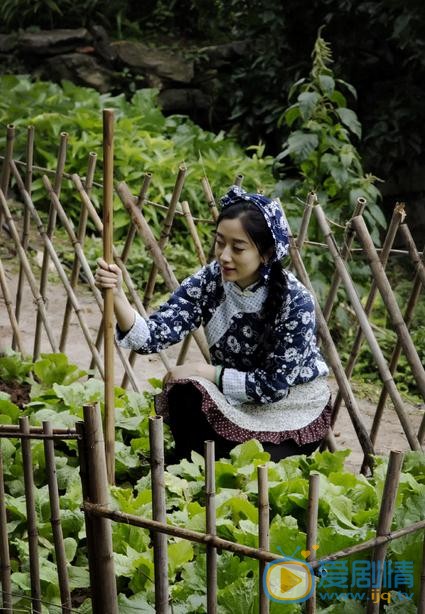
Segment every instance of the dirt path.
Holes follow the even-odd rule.
[[[409,446],[397,416],[391,404],[388,403],[376,444],[376,451],[380,454],[387,454],[392,450],[408,450]],[[334,431],[339,450],[348,448],[352,451],[345,466],[355,471],[359,470],[363,457],[361,449],[346,409],[343,404]],[[52,273],[48,288],[48,318],[58,343],[60,337],[66,300],[66,295],[63,287]],[[66,353],[70,361],[85,369],[89,367],[91,355],[75,314],[73,312],[66,349]],[[21,311],[20,324],[25,353],[32,355],[36,312],[33,297],[27,283],[24,287],[24,298]],[[140,389],[150,388],[148,381],[151,378],[162,378],[165,373],[165,368],[157,355],[136,357],[135,371]],[[82,313],[94,340],[100,321],[100,312],[91,294],[87,289],[79,287],[77,293]],[[0,291],[0,352],[11,345],[12,331],[3,297]],[[367,428],[371,428],[376,402],[371,399],[358,399],[361,413]],[[17,282],[16,262],[3,260],[6,271],[8,284],[11,295],[15,298]],[[415,432],[419,426],[424,406],[414,406],[406,401],[405,408]],[[188,361],[203,360],[193,340],[189,348]],[[123,370],[121,363],[116,356],[115,365],[115,383],[120,384],[122,380]],[[166,351],[168,355],[174,363],[179,353],[180,344]],[[53,351],[43,330],[41,352]],[[337,389],[336,382],[331,378],[331,386],[335,392]]]

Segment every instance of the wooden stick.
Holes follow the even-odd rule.
[[[329,320],[341,281],[338,271],[335,270],[325,305],[323,311],[323,315],[328,322]],[[346,228],[344,235],[344,243],[341,252],[341,258],[346,262],[348,261],[354,237],[354,230],[352,226],[351,219]],[[367,203],[366,199],[360,196],[357,200],[353,216],[362,215]]]
[[[147,250],[151,255],[159,270],[168,288],[173,292],[179,285],[179,284],[171,268],[162,253],[149,226],[141,212],[135,208],[132,202],[131,195],[125,183],[121,182],[117,187],[118,195],[131,216],[132,220],[144,242]],[[209,352],[205,337],[199,329],[192,333],[205,359],[210,362]]]
[[[381,349],[374,335],[371,327],[355,289],[354,285],[343,261],[340,255],[333,236],[321,207],[317,204],[315,211],[320,226],[334,261],[346,290],[348,297],[357,317],[375,360],[378,369],[382,380],[387,388],[392,399],[404,431],[412,449],[417,450],[421,449],[419,442],[412,428],[408,417],[405,411],[402,399],[389,370],[388,366]],[[352,221],[357,233],[360,223],[364,222],[362,217],[355,217]]]
[[[112,543],[112,535],[111,522],[105,518],[98,518],[95,522],[93,517],[90,522],[88,546],[91,550],[89,558],[90,566],[93,614],[118,614],[117,591]],[[84,417],[84,453],[85,457],[84,468],[86,483],[85,489],[89,502],[108,508],[109,502],[109,492],[105,448],[100,411],[98,406],[85,405],[83,409]]]
[[[4,299],[5,305],[7,310],[13,333],[13,338],[15,341],[14,345],[18,350],[19,352],[23,353],[23,343],[20,331],[19,326],[14,310],[10,291],[9,290],[6,274],[3,264],[0,258],[0,286]],[[3,195],[3,192],[0,193]]]
[[[9,547],[8,540],[7,517],[7,513],[5,501],[4,476],[3,466],[2,443],[0,439],[0,578],[2,597],[3,610],[6,612],[12,612],[12,603],[11,570]]]
[[[168,242],[175,215],[176,208],[182,191],[187,170],[185,166],[181,164],[178,174],[166,216],[164,220],[158,244],[159,250],[163,251]],[[158,271],[157,265],[153,262],[147,282],[143,300],[144,306],[147,310],[153,297]]]
[[[290,253],[295,269],[300,280],[312,294],[314,298],[318,330],[322,340],[325,355],[332,369],[338,384],[339,388],[342,392],[347,409],[363,450],[368,459],[368,465],[372,467],[373,461],[369,456],[374,454],[373,446],[361,416],[358,405],[350,385],[349,381],[346,376],[338,352],[316,296],[314,290],[294,239],[288,222],[286,219],[290,249]]]
[[[241,187],[243,182],[244,176],[243,174],[237,174],[235,178],[234,184],[240,187],[240,185]]]
[[[57,195],[60,196],[61,187],[66,158],[66,154],[68,135],[65,131],[60,134],[60,143],[56,171],[54,185],[54,190]],[[49,269],[49,252],[45,245],[43,252],[43,257],[40,281],[40,294],[46,304],[46,293]],[[41,330],[41,326],[42,322],[40,312],[37,312],[35,333],[33,355],[33,361],[37,360],[40,354]],[[56,215],[54,207],[50,203],[48,223],[46,233],[47,239],[52,240],[56,222]]]
[[[132,299],[141,316],[147,319],[147,314],[131,280],[131,278],[126,268],[118,254],[117,250],[113,246],[113,255],[116,263],[120,268],[123,275],[123,280],[128,289]],[[89,197],[86,193],[83,187],[79,176],[74,174],[72,177],[73,182],[77,189],[80,197],[99,233],[102,235],[103,231],[103,225],[101,220]],[[158,354],[164,365],[168,371],[171,367],[170,362],[164,351],[158,352]]]
[[[225,550],[238,555],[247,556],[256,560],[262,560],[268,562],[272,562],[282,557],[282,555],[243,545],[211,535],[160,522],[146,518],[125,513],[119,511],[111,510],[107,506],[97,505],[85,501],[82,507],[85,513],[99,517],[108,518],[117,522],[147,529],[152,531],[206,545],[212,545],[221,550]],[[376,537],[364,542],[331,554],[316,561],[312,561],[310,565],[314,569],[325,561],[331,561],[369,550],[377,545],[387,542],[417,531],[422,531],[425,527],[425,520],[421,520],[409,526],[390,533],[384,536]]]
[[[10,162],[13,157],[13,153],[15,134],[15,128],[13,124],[7,125],[6,140],[6,150],[2,167],[0,182],[0,187],[4,194],[7,200],[8,193],[10,174]],[[0,232],[1,232],[3,223],[1,210],[0,213]]]
[[[259,549],[268,551],[270,546],[269,539],[269,516],[270,512],[268,490],[268,471],[267,464],[257,466],[258,494],[258,517],[259,539]],[[265,561],[259,560],[259,614],[269,614],[270,602],[268,596],[264,591],[263,582],[263,577],[266,565]]]
[[[396,500],[397,492],[403,460],[403,454],[398,451],[391,451],[389,461],[382,497],[377,530],[377,537],[387,535],[391,528]],[[372,556],[372,565],[375,564],[379,574],[379,582],[377,586],[371,587],[371,590],[381,588],[382,580],[383,562],[384,564],[387,548],[387,544],[384,542],[374,548]],[[370,598],[367,603],[367,614],[378,614],[379,610],[379,601],[377,604]]]
[[[309,494],[307,520],[307,539],[306,548],[309,552],[308,559],[310,563],[316,560],[316,551],[314,547],[317,546],[317,534],[318,512],[319,499],[320,475],[311,473],[309,476]],[[315,590],[306,604],[306,614],[315,614],[316,610],[316,594]]]
[[[57,196],[53,193],[53,189],[47,176],[43,176],[43,183],[50,196],[58,214],[61,222],[67,232],[79,262],[86,276],[87,282],[93,293],[94,297],[102,314],[104,306],[101,291],[96,287],[94,277],[86,258],[83,249],[63,208]],[[118,355],[130,380],[132,386],[135,391],[139,391],[135,375],[131,366],[129,363],[125,354],[121,348],[117,345]],[[97,345],[89,344],[90,349],[94,347],[97,349],[92,355],[93,366],[98,366],[100,360]],[[100,374],[104,373],[101,369]]]
[[[149,421],[150,459],[151,467],[152,511],[152,519],[161,523],[166,523],[166,507],[164,473],[164,454],[163,421],[161,416],[150,416]],[[168,583],[168,563],[167,538],[165,534],[155,532],[153,536],[154,560],[155,594],[155,612],[158,614],[168,614],[169,610],[168,605],[169,594]]]
[[[423,398],[425,399],[425,370],[408,330],[390,284],[375,249],[369,233],[363,219],[358,217],[353,219],[353,221],[356,231],[368,257],[369,263],[377,283],[381,296],[390,316],[394,328],[399,338],[404,352]]]
[[[408,248],[409,254],[414,265],[416,273],[420,277],[422,284],[425,284],[425,265],[422,258],[417,249],[414,241],[410,231],[407,225],[403,224],[400,228],[400,232]]]
[[[29,556],[31,587],[32,606],[33,612],[38,614],[42,612],[38,548],[38,537],[35,502],[31,444],[30,439],[22,439],[21,445],[23,464],[25,499],[27,518]],[[19,424],[23,434],[29,434],[29,419],[27,415],[19,419]]]
[[[206,530],[208,534],[216,536],[216,506],[215,497],[216,493],[215,478],[215,444],[213,440],[206,440],[204,446],[205,470],[205,492]],[[217,610],[217,549],[211,545],[207,545],[206,552],[206,569],[207,591],[207,614],[216,614]]]
[[[207,177],[206,176],[201,178],[201,182],[205,197],[206,197],[207,203],[211,211],[212,218],[216,223],[219,214],[212,190]]]
[[[78,318],[82,331],[91,351],[92,355],[96,357],[96,364],[100,372],[103,373],[102,363],[97,351],[91,338],[91,335],[82,310],[79,304],[76,296],[70,284],[61,262],[56,253],[51,241],[46,232],[36,209],[24,187],[23,183],[12,161],[12,167],[16,173],[15,177],[17,184],[25,203],[34,219],[38,230],[50,259],[51,259],[70,299],[74,310]],[[51,200],[52,208],[56,211],[54,201],[59,200],[55,193]],[[4,202],[3,204],[11,221],[10,212]],[[14,232],[17,237],[17,232],[15,228]],[[13,227],[13,221],[11,223]],[[48,182],[47,176],[46,181]]]
[[[299,250],[301,250],[307,236],[308,227],[310,222],[312,212],[314,206],[317,202],[317,196],[315,192],[311,191],[307,196],[304,210],[299,232],[296,241],[297,246]]]
[[[72,306],[69,297],[67,297],[59,345],[60,353],[65,351],[71,315]],[[92,151],[89,155],[87,173],[85,183],[85,189],[89,196],[93,185],[94,174],[96,165],[97,154]],[[82,206],[79,220],[79,224],[77,234],[77,240],[83,249],[86,232],[88,214],[86,208]],[[81,266],[80,261],[75,253],[70,279],[70,284],[73,289],[75,289],[77,285]]]
[[[57,348],[53,333],[48,320],[44,302],[42,297],[39,293],[36,280],[32,272],[26,253],[22,247],[19,236],[8,208],[7,203],[2,191],[0,191],[0,207],[6,215],[6,217],[9,216],[8,222],[9,230],[15,242],[15,245],[20,259],[23,265],[24,271],[28,281],[36,304],[45,328],[51,347],[53,352],[57,352]]]
[[[406,325],[409,329],[413,319],[414,311],[420,295],[423,285],[421,280],[418,274],[416,274],[408,301],[404,317]],[[383,387],[380,396],[374,416],[371,432],[371,438],[372,442],[375,442],[387,399],[388,393],[385,387]],[[397,341],[392,353],[389,365],[390,371],[393,375],[396,371],[398,362],[402,348],[400,340],[397,337]],[[425,261],[425,247],[422,253],[422,260]],[[420,437],[418,434],[418,438],[421,444],[422,442]]]
[[[194,242],[195,251],[200,262],[201,266],[205,266],[207,262],[197,230],[193,220],[189,205],[187,201],[182,201],[182,209],[185,215],[188,225],[190,233]],[[176,365],[180,365],[184,364],[192,337],[191,333],[184,338],[183,343],[176,361]]]
[[[34,147],[34,126],[29,126],[27,131],[26,154],[27,166],[26,164],[25,185],[27,191],[31,196],[32,184],[32,174]],[[15,314],[17,322],[19,323],[21,305],[24,281],[25,277],[21,260],[19,263],[19,270],[16,297],[15,306]],[[30,216],[27,207],[24,207],[24,213],[22,233],[22,246],[25,252],[28,248],[30,223]],[[15,349],[16,345],[15,335],[12,340],[12,348]]]
[[[60,514],[59,494],[56,471],[55,454],[53,439],[44,439],[44,447],[50,504],[52,529],[60,594],[63,614],[70,614],[72,606],[68,579],[67,564]],[[53,430],[50,422],[43,422],[43,432],[45,435],[52,436]]]
[[[104,424],[106,460],[109,484],[114,484],[115,480],[115,409],[114,388],[115,384],[114,371],[114,303],[113,288],[103,289],[104,303],[103,319],[104,341],[104,353],[105,415]],[[114,126],[114,111],[110,109],[104,109],[103,114],[103,233],[103,259],[109,264],[113,264],[113,196],[114,190],[113,186]]]
[[[387,264],[391,248],[398,230],[405,217],[404,204],[397,203],[394,209],[392,217],[380,256],[382,267],[385,268]],[[347,377],[350,378],[353,372],[362,344],[364,338],[361,326],[358,326],[354,341],[350,353],[345,369]],[[378,287],[375,279],[373,277],[364,311],[367,317],[371,314],[375,300],[378,291]],[[342,400],[340,392],[338,392],[334,401],[333,410],[334,420],[336,420]],[[350,225],[351,230],[354,236],[354,228]]]

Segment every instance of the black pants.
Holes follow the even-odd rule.
[[[184,458],[190,459],[190,454],[192,450],[204,455],[204,440],[215,440],[215,455],[217,459],[221,457],[228,457],[231,450],[241,442],[230,441],[217,434],[208,422],[200,407],[202,399],[202,393],[191,383],[183,384],[175,384],[170,391],[168,399],[169,407],[169,423],[175,442],[175,456],[172,460],[176,462]],[[280,444],[262,443],[264,450],[270,454],[272,461],[276,462],[289,456],[303,454],[308,455],[318,448],[321,441],[312,442],[300,446],[292,439],[288,439]]]

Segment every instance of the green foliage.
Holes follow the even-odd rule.
[[[281,116],[280,121],[285,123],[290,131],[282,152],[277,156],[275,172],[280,180],[276,187],[284,202],[294,203],[305,200],[305,195],[310,191],[315,191],[328,217],[343,225],[351,214],[359,196],[367,197],[368,203],[365,216],[370,222],[374,238],[379,240],[379,229],[384,227],[385,220],[378,204],[381,195],[374,185],[376,177],[364,174],[359,154],[351,140],[361,138],[361,127],[356,115],[347,105],[347,99],[340,88],[355,96],[352,86],[337,78],[331,69],[332,58],[329,44],[319,35],[314,46],[312,68],[308,79],[303,78],[297,81],[291,89],[289,98],[294,101]],[[309,230],[309,237],[317,240],[320,236]]]
[[[345,472],[344,461],[349,451],[315,453],[311,457],[297,456],[273,463],[257,441],[253,440],[235,447],[230,458],[216,461],[216,487],[217,532],[220,537],[254,547],[258,546],[257,467],[267,461],[270,493],[270,549],[275,552],[279,546],[288,556],[305,547],[309,476],[312,471],[320,475],[320,492],[318,529],[319,557],[375,536],[388,460],[377,456],[374,476],[370,478]],[[152,500],[148,456],[148,416],[153,413],[152,393],[138,394],[115,388],[117,438],[116,486],[110,488],[113,506],[126,513],[150,517]],[[32,386],[31,401],[25,410],[33,425],[49,419],[57,427],[70,427],[81,418],[81,407],[83,403],[103,402],[103,383],[93,379],[65,384],[66,377],[72,379],[79,370],[62,355],[46,354],[30,369],[32,377],[37,370],[40,381]],[[120,612],[131,612],[133,608],[148,613],[153,612],[153,556],[149,532],[123,524],[113,523],[113,543],[119,594]],[[84,520],[80,507],[82,498],[74,443],[68,440],[55,451],[60,496],[61,514],[71,588],[83,589],[89,585],[86,554]],[[30,594],[26,530],[26,511],[22,474],[20,442],[0,439],[4,464],[9,537],[11,546],[13,591]],[[206,559],[204,549],[199,545],[169,537],[168,555],[171,598],[174,612],[204,614],[206,610]],[[192,460],[168,466],[165,475],[168,517],[172,524],[199,531],[205,531],[204,461],[200,454],[192,453]],[[258,562],[223,552],[218,557],[218,611],[244,614],[258,611]],[[42,441],[32,444],[34,466],[36,507],[43,597],[55,605],[60,603],[50,525],[49,499],[44,466]],[[423,518],[425,506],[424,455],[418,451],[405,454],[392,530],[397,530]],[[414,560],[415,594],[417,598],[420,566],[417,535],[413,534],[391,542],[388,555],[391,560]],[[301,613],[301,607],[271,604],[271,612]],[[319,604],[320,612],[338,612],[337,605]],[[87,600],[78,611],[90,612]],[[354,612],[359,604],[346,604]],[[23,598],[14,607],[25,607]],[[153,388],[157,388],[159,382],[151,381]],[[167,434],[167,451],[171,442]],[[348,559],[364,558],[361,554]]]

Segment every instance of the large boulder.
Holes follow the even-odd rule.
[[[158,100],[162,110],[166,113],[179,113],[192,115],[195,109],[204,111],[209,109],[211,105],[211,99],[199,89],[193,88],[168,88],[163,90],[159,93]]]
[[[153,75],[157,77],[161,80],[166,80],[178,83],[187,84],[191,83],[194,76],[194,62],[185,58],[175,50],[168,50],[160,48],[150,48],[142,43],[129,41],[118,41],[111,44],[116,55],[117,59],[121,64],[145,75]]]
[[[18,43],[21,52],[26,55],[47,56],[52,56],[74,51],[80,47],[85,47],[91,44],[93,40],[92,36],[86,28],[79,28],[77,29],[60,29],[48,31],[32,32],[24,32],[19,36]]]
[[[84,86],[92,87],[102,93],[110,92],[113,73],[99,64],[93,56],[82,53],[71,53],[59,55],[49,59],[43,64],[42,73],[42,77],[58,81],[65,79]]]

